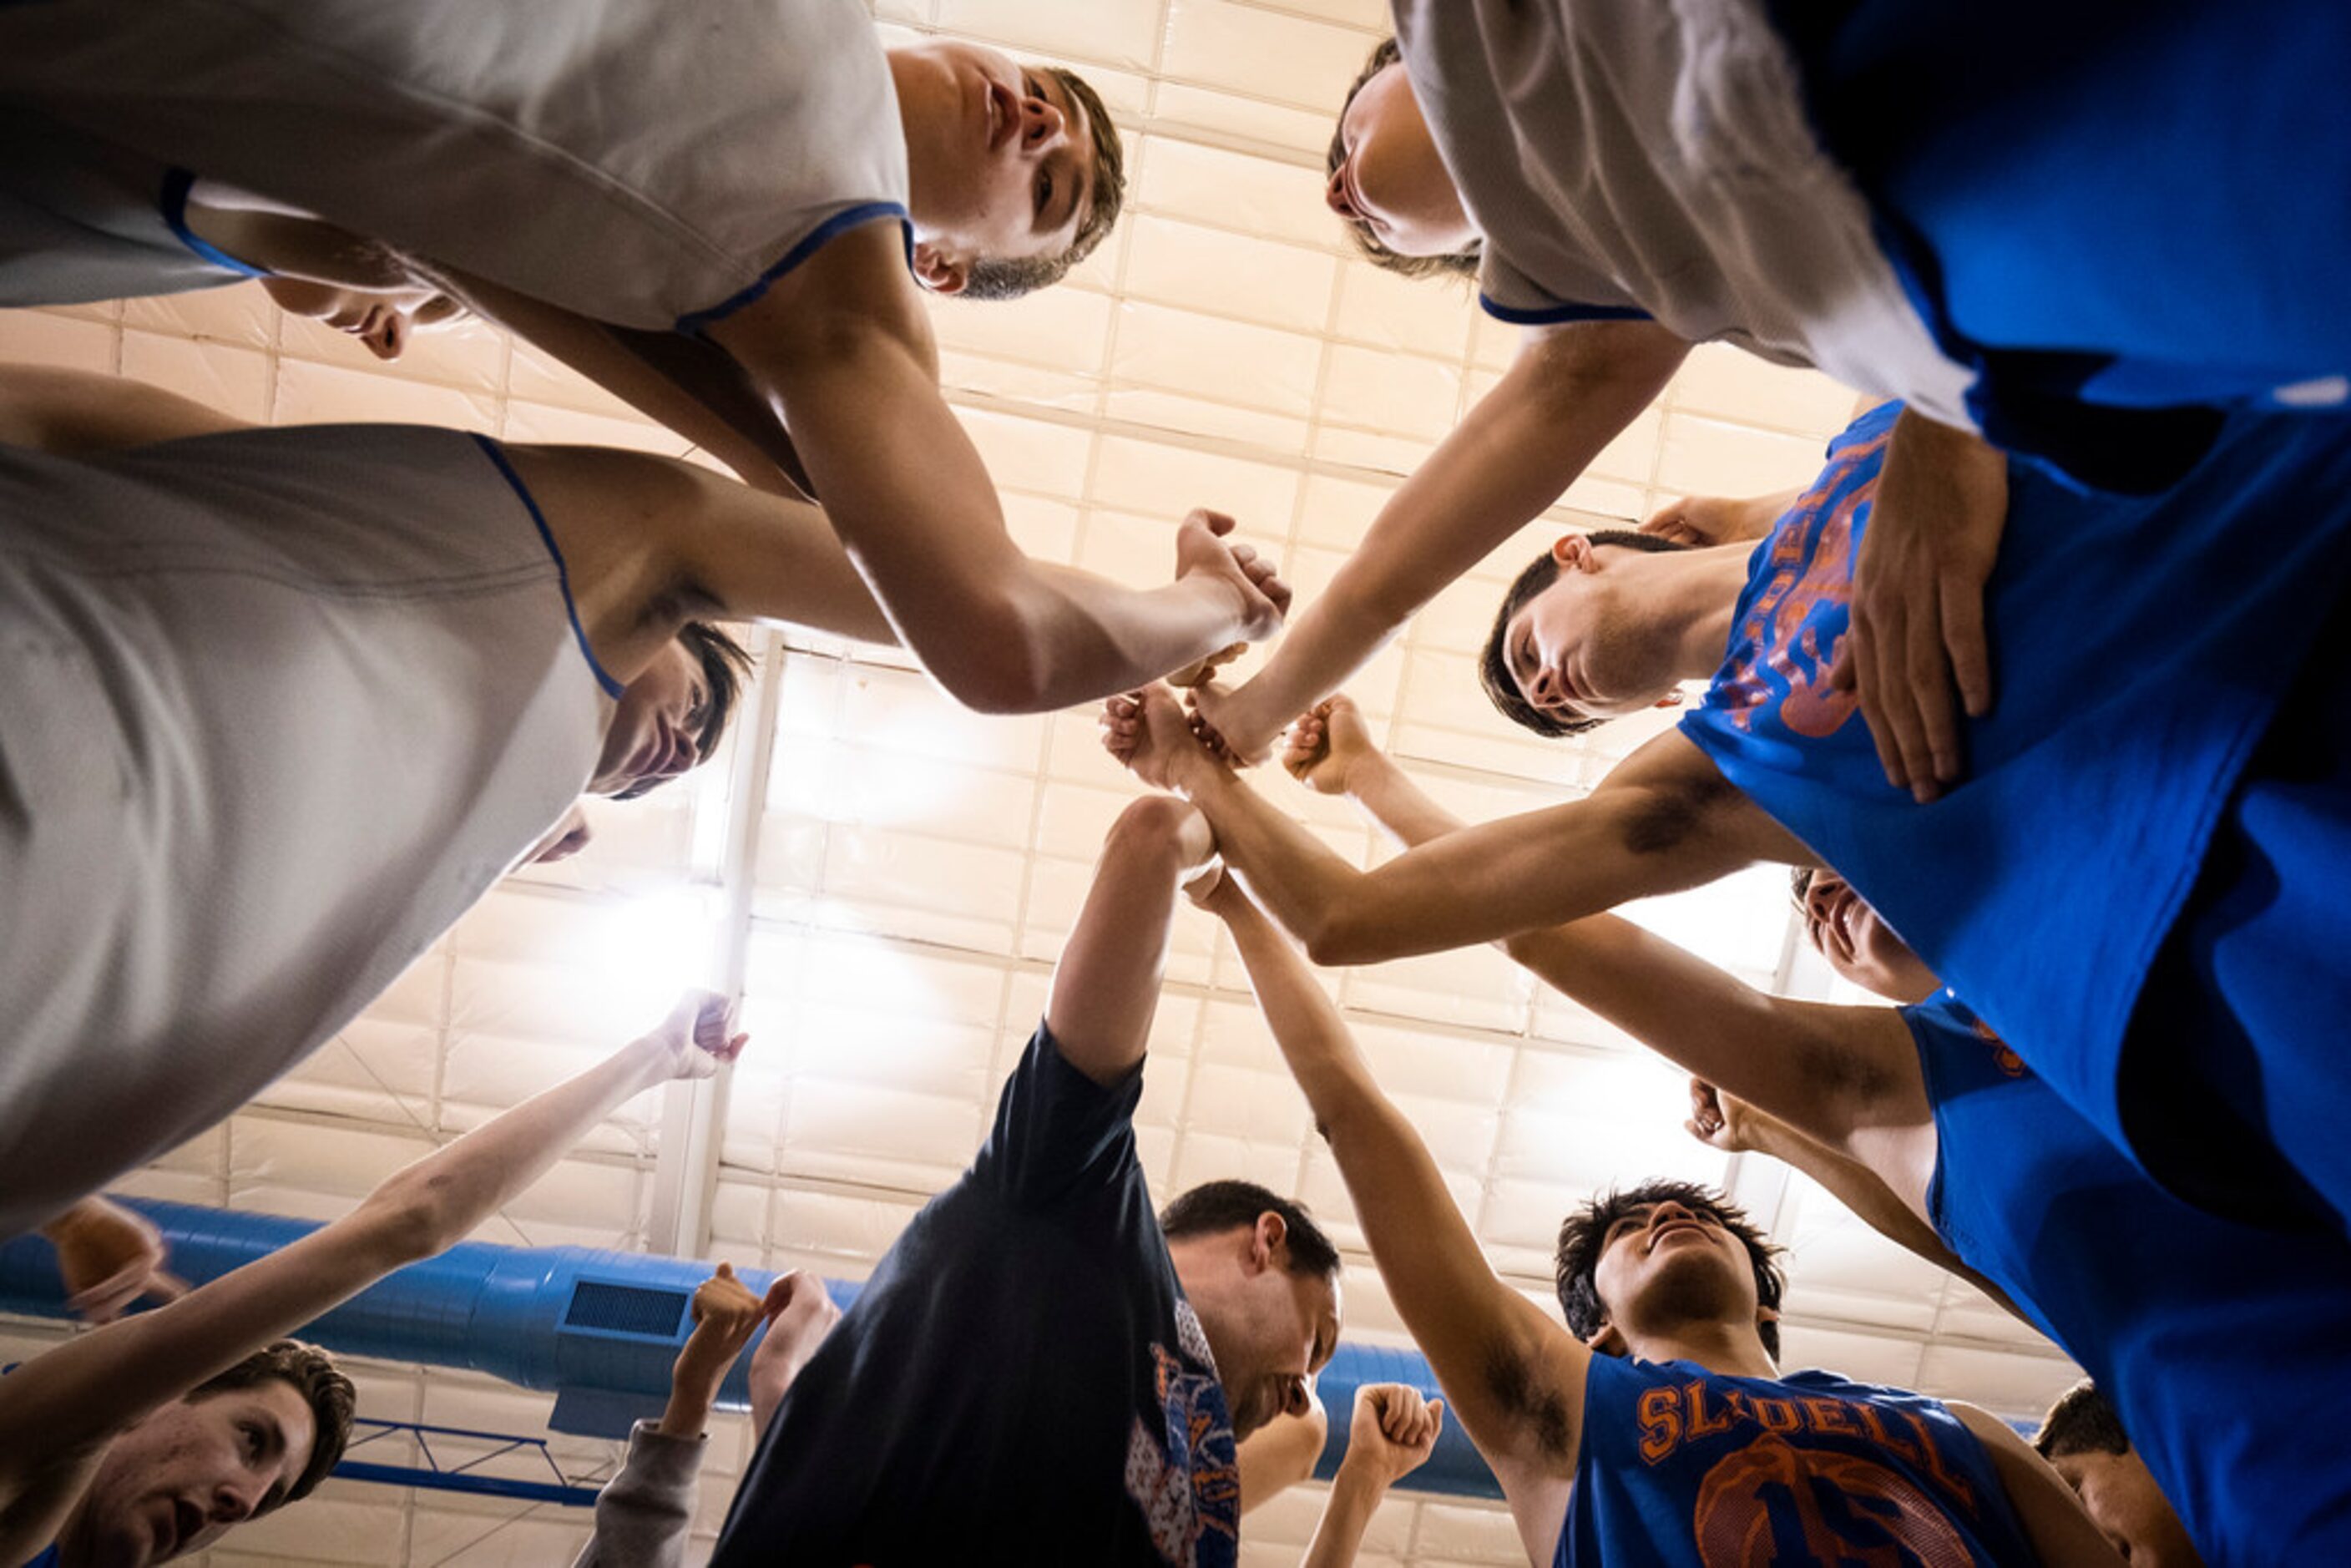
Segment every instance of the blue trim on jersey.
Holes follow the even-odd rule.
[[[1495,319],[1512,325],[1530,326],[1593,320],[1654,320],[1650,312],[1637,308],[1564,303],[1550,307],[1531,308],[1505,306],[1481,291],[1478,302],[1485,312]]]
[[[914,240],[909,212],[901,203],[883,201],[858,204],[836,214],[805,236],[745,289],[716,306],[680,317],[674,326],[680,331],[697,336],[709,325],[755,302],[777,281],[810,257],[820,247],[846,230],[885,216],[898,218],[908,267],[912,268]]]
[[[265,278],[275,275],[269,269],[256,267],[223,251],[193,233],[186,221],[186,206],[196,175],[191,171],[174,166],[166,172],[159,200],[161,215],[177,238],[193,253],[204,260],[248,278]]]
[[[579,647],[601,689],[616,702],[623,695],[625,685],[611,676],[598,661],[579,618],[569,579],[567,563],[535,499],[496,441],[477,433],[469,433],[491,463],[507,481],[529,514],[556,568],[568,617]]]

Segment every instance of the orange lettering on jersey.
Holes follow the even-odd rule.
[[[1831,1398],[1807,1397],[1800,1402],[1805,1416],[1809,1418],[1813,1430],[1824,1434],[1853,1437],[1860,1435],[1854,1423],[1854,1408],[1844,1402]]]
[[[1787,1399],[1750,1397],[1748,1402],[1754,1417],[1767,1431],[1777,1434],[1794,1432],[1802,1424],[1802,1417],[1794,1402]]]
[[[1871,1438],[1890,1453],[1907,1463],[1917,1465],[1921,1458],[1915,1449],[1886,1427],[1876,1408],[1867,1403],[1847,1406],[1850,1411],[1858,1416]]]
[[[1692,1441],[1729,1431],[1736,1408],[1727,1408],[1720,1413],[1709,1415],[1707,1406],[1707,1391],[1703,1382],[1693,1381],[1684,1387],[1688,1408],[1687,1438]]]
[[[1635,1411],[1641,1434],[1638,1449],[1646,1461],[1654,1464],[1665,1458],[1680,1444],[1682,1432],[1678,1406],[1678,1391],[1669,1387],[1654,1387],[1643,1392]]]
[[[1940,1446],[1933,1440],[1933,1433],[1924,1418],[1916,1412],[1902,1412],[1904,1419],[1916,1433],[1925,1455],[1925,1466],[1930,1476],[1961,1506],[1972,1512],[1976,1506],[1974,1490],[1968,1479],[1947,1467],[1946,1457]]]
[[[1993,1047],[1995,1066],[2007,1077],[2022,1078],[2028,1069],[2022,1058],[1997,1035],[1985,1022],[1979,1019],[1975,1021],[1974,1031],[1980,1039]]]

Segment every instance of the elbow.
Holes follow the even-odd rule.
[[[977,713],[994,716],[1027,715],[1061,706],[1053,688],[1051,662],[1041,647],[1032,620],[1016,604],[1006,602],[979,610],[967,620],[963,633],[949,648],[918,649],[932,674],[959,704]]]
[[[364,1220],[371,1245],[391,1268],[434,1258],[463,1239],[463,1230],[449,1209],[425,1184],[395,1182],[380,1190],[367,1200],[359,1218]]]
[[[1323,967],[1343,967],[1377,961],[1391,955],[1381,950],[1370,927],[1343,910],[1326,907],[1317,909],[1301,922],[1302,928],[1294,933],[1313,965]]]

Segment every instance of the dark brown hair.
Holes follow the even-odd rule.
[[[2116,1414],[2093,1381],[2085,1379],[2074,1385],[2051,1406],[2033,1438],[2033,1447],[2043,1458],[2053,1459],[2086,1451],[2121,1455],[2131,1449],[2130,1440]]]
[[[355,1409],[356,1389],[326,1350],[298,1341],[283,1338],[266,1346],[191,1391],[185,1397],[190,1404],[256,1386],[271,1380],[283,1381],[299,1394],[313,1415],[317,1436],[304,1467],[277,1506],[282,1507],[307,1497],[335,1467],[347,1447]]]
[[[1201,1184],[1175,1197],[1158,1216],[1162,1232],[1169,1239],[1214,1234],[1254,1225],[1260,1215],[1270,1211],[1279,1215],[1285,1223],[1290,1273],[1335,1281],[1342,1270],[1338,1250],[1301,1203],[1283,1198],[1258,1184],[1228,1178]]]
[[[1099,94],[1078,74],[1061,68],[1047,67],[1041,70],[1061,85],[1071,103],[1083,110],[1094,155],[1094,168],[1089,205],[1070,245],[1057,255],[1014,259],[986,257],[975,261],[968,270],[960,298],[987,300],[1016,298],[1057,282],[1091,255],[1110,233],[1123,207],[1124,186],[1123,141]]]
[[[1586,733],[1607,720],[1603,716],[1564,721],[1535,706],[1520,691],[1511,671],[1508,653],[1509,624],[1528,603],[1559,580],[1560,566],[1548,550],[1524,569],[1508,588],[1489,635],[1479,666],[1480,685],[1497,709],[1509,720],[1541,736],[1558,737]],[[1588,537],[1593,547],[1620,546],[1655,554],[1693,548],[1661,537],[1624,528],[1593,530]]]

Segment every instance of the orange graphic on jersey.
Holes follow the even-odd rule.
[[[1719,684],[1712,700],[1739,729],[1750,727],[1753,710],[1772,700],[1764,672],[1776,675],[1788,693],[1778,706],[1782,726],[1793,734],[1817,739],[1836,732],[1858,708],[1855,695],[1831,689],[1827,680],[1843,640],[1842,632],[1823,645],[1813,618],[1819,607],[1850,602],[1853,525],[1857,510],[1875,496],[1875,477],[1836,496],[1856,466],[1879,455],[1888,437],[1883,434],[1844,452],[1792,508],[1801,516],[1774,531],[1765,580],[1734,634],[1735,644],[1751,650],[1749,664],[1735,676]],[[1830,506],[1811,551],[1803,549],[1813,519]]]
[[[1971,1568],[1976,1557],[1948,1515],[1910,1481],[1880,1465],[1856,1456],[1801,1448],[1767,1436],[1719,1461],[1706,1476],[1693,1511],[1693,1531],[1700,1560],[1708,1568],[1783,1568],[1807,1563],[1841,1568]]]
[[[2027,1071],[2027,1065],[2021,1057],[2000,1038],[1985,1022],[1979,1019],[1972,1027],[1979,1038],[1993,1047],[1995,1066],[2007,1077],[2022,1078]]]

